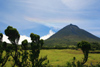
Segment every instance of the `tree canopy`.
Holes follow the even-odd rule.
[[[77,46],[77,47],[82,49],[82,51],[88,50],[87,51],[91,49],[90,43],[89,43],[86,41],[82,41],[78,43]]]
[[[13,44],[17,44],[19,40],[20,36],[19,33],[16,28],[11,27],[13,26],[8,26],[6,30],[5,28],[5,33],[7,37],[8,35],[8,38],[11,42]]]

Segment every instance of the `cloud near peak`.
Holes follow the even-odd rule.
[[[46,40],[47,39],[54,34],[55,34],[51,29],[48,34],[44,36],[41,37],[41,39]]]

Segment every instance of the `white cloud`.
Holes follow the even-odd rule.
[[[27,39],[28,42],[31,42],[31,38],[26,36],[27,35],[20,35],[19,43],[20,45],[22,41],[26,39]]]
[[[8,39],[8,37],[7,36],[3,34],[3,42],[6,41],[4,42],[11,43]]]
[[[41,37],[41,39],[46,40],[47,39],[55,33],[51,30],[50,29],[49,34],[46,35]]]
[[[26,39],[27,39],[28,42],[31,42],[31,38],[24,35],[20,35],[19,43],[17,44],[21,44],[22,41]],[[7,36],[3,34],[3,42],[6,41],[4,42],[11,43],[8,39],[8,37]]]

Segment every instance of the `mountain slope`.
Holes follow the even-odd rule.
[[[88,32],[84,30],[79,28],[78,26],[70,24],[70,25],[67,26],[60,30],[55,34],[45,41],[45,46],[61,46],[72,45],[76,45],[77,43],[78,42],[79,42],[83,40],[90,42],[99,42],[100,40],[100,38],[99,38]]]

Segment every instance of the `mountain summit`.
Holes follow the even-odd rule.
[[[56,33],[48,39],[45,41],[45,46],[60,46],[73,45],[78,44],[76,43],[82,41],[85,40],[83,41],[94,42],[99,42],[100,40],[100,38],[99,38],[92,34],[84,30],[79,28],[78,26],[71,24],[63,28]]]

